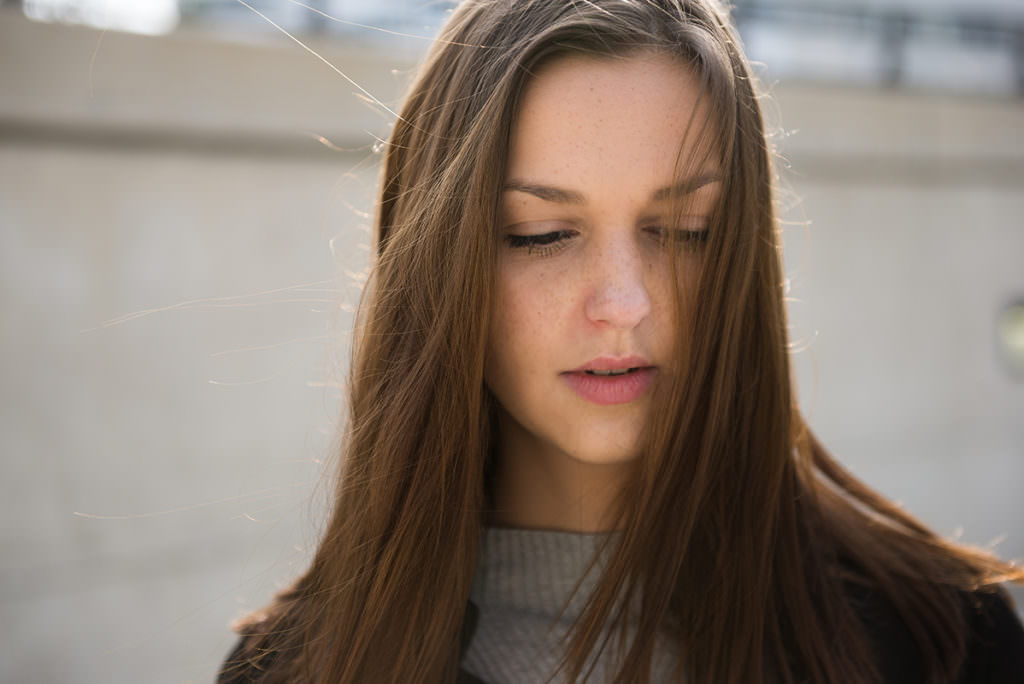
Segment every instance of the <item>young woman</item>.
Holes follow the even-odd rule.
[[[772,201],[773,176],[753,76],[717,0],[467,0],[455,11],[413,85],[387,148],[376,220],[376,258],[354,342],[346,439],[332,517],[309,570],[267,608],[239,622],[242,637],[222,668],[221,682],[617,682],[1024,682],[1024,631],[1000,582],[1024,580],[1024,571],[987,553],[947,542],[847,473],[814,438],[795,407],[788,360],[779,242]]]

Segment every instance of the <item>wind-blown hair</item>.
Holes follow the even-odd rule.
[[[679,371],[661,386],[637,461],[616,504],[608,565],[567,641],[563,671],[572,682],[584,676],[591,657],[605,647],[604,626],[617,626],[618,684],[648,681],[656,631],[677,647],[679,670],[693,682],[874,681],[874,656],[854,596],[878,596],[894,608],[916,641],[930,682],[952,680],[965,655],[967,626],[963,593],[1024,578],[1024,571],[984,551],[948,543],[844,470],[812,436],[797,410],[791,379],[779,236],[773,203],[774,179],[756,85],[724,6],[716,0],[467,0],[455,10],[414,81],[387,145],[376,218],[376,256],[359,314],[350,369],[348,415],[332,514],[310,568],[271,605],[239,622],[237,630],[248,636],[242,654],[272,682],[452,682],[459,664],[460,634],[488,510],[494,456],[496,402],[484,384],[484,366],[496,268],[499,205],[512,129],[524,85],[544,63],[572,53],[612,59],[645,52],[674,55],[697,76],[708,119],[698,125],[706,153],[720,165],[724,180],[695,287],[680,298]]]

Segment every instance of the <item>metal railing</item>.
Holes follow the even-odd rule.
[[[735,0],[733,16],[741,36],[757,27],[766,30],[787,30],[795,27],[806,28],[809,33],[827,31],[849,39],[867,41],[877,52],[877,83],[887,86],[913,85],[908,78],[907,54],[917,39],[942,36],[950,59],[980,49],[990,52],[1001,52],[1012,66],[1012,75],[1006,85],[1008,91],[1024,94],[1024,11],[998,13],[992,10],[973,8],[966,3],[955,11],[923,13],[908,7],[883,10],[850,4],[839,6],[825,6],[791,0]],[[765,61],[771,66],[771,55],[764,55]]]

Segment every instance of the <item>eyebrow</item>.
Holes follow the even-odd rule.
[[[661,201],[690,194],[703,187],[710,184],[722,181],[722,176],[712,173],[704,174],[687,178],[673,185],[658,189],[652,196],[652,201]]]
[[[545,201],[563,204],[582,204],[586,202],[586,197],[580,192],[559,187],[530,182],[518,179],[511,179],[505,183],[502,190],[520,192],[532,195]],[[651,201],[660,201],[689,194],[706,185],[723,180],[720,176],[712,173],[708,173],[687,178],[675,184],[658,189],[651,196]]]
[[[532,183],[517,179],[512,179],[505,183],[503,190],[520,192],[532,195],[546,201],[563,204],[581,204],[585,202],[585,197],[582,193],[553,186]]]

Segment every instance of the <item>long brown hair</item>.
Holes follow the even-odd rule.
[[[696,288],[689,295],[679,354],[687,368],[659,391],[659,409],[650,420],[641,453],[615,507],[616,535],[609,562],[567,642],[563,667],[572,682],[584,676],[587,660],[604,647],[603,627],[619,625],[617,684],[648,681],[656,632],[668,634],[679,650],[679,672],[694,682],[873,681],[877,675],[868,636],[851,599],[857,586],[883,598],[904,622],[919,648],[928,681],[951,680],[965,657],[967,624],[961,593],[1024,579],[1024,571],[984,551],[948,543],[856,479],[827,454],[802,421],[792,392],[771,161],[755,82],[724,7],[714,0],[467,0],[455,10],[413,84],[386,148],[376,222],[376,259],[360,310],[350,369],[348,415],[332,514],[310,568],[268,607],[240,621],[235,629],[247,636],[242,655],[271,682],[449,682],[458,668],[460,634],[489,503],[496,405],[482,380],[496,257],[494,230],[512,126],[524,84],[542,63],[568,53],[611,57],[651,51],[674,55],[698,74],[725,179]]]

